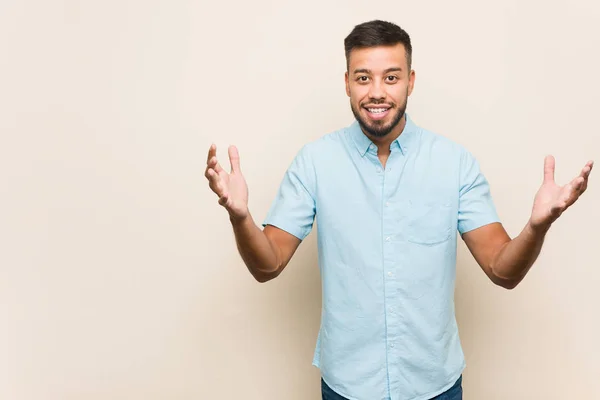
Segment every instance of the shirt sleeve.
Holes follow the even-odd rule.
[[[316,212],[315,191],[316,178],[314,165],[309,154],[309,148],[306,144],[297,154],[291,164],[286,171],[275,198],[262,224],[263,226],[272,225],[281,229],[297,237],[302,240],[309,234],[312,229]]]
[[[500,222],[499,218],[491,193],[489,183],[481,170],[478,162],[470,152],[464,151],[461,159],[460,182],[459,207],[458,212],[458,230],[461,235],[466,232],[494,222]]]

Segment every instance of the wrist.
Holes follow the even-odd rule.
[[[243,215],[239,215],[229,214],[229,218],[232,225],[235,226],[239,226],[244,224],[251,219],[249,213],[247,213]]]
[[[532,233],[536,235],[544,235],[547,233],[551,226],[551,222],[539,223],[535,223],[530,219],[527,224],[527,229]]]

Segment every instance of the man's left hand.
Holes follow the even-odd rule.
[[[544,179],[542,185],[535,196],[532,214],[529,222],[532,228],[536,229],[547,230],[553,222],[583,194],[587,188],[589,176],[593,166],[593,161],[589,161],[583,168],[580,174],[570,182],[563,186],[558,186],[555,182],[554,178],[555,166],[555,160],[553,156],[546,156],[544,163]]]

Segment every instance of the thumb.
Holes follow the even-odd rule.
[[[228,150],[231,167],[231,172],[235,172],[237,173],[241,172],[240,165],[239,154],[236,146],[231,145]]]
[[[547,183],[554,182],[555,164],[555,160],[553,156],[549,155],[545,157],[544,164],[544,183]]]

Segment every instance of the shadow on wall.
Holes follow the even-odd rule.
[[[320,398],[320,377],[319,370],[312,365],[313,356],[321,318],[321,283],[318,262],[316,224],[313,231],[300,246],[293,258],[284,271],[278,278],[268,283],[264,287],[271,286],[266,293],[263,303],[268,311],[262,314],[261,319],[266,326],[265,333],[270,334],[279,341],[278,346],[282,354],[282,368],[288,371],[289,381],[284,385],[286,398],[299,400],[309,398]]]
[[[305,239],[284,271],[275,279],[265,283],[257,283],[247,270],[238,254],[231,254],[230,261],[222,267],[226,270],[221,277],[222,282],[213,282],[209,298],[196,299],[184,317],[183,326],[177,330],[187,332],[185,342],[192,345],[185,348],[188,364],[198,365],[203,374],[199,375],[207,395],[220,387],[228,387],[229,395],[250,400],[279,399],[284,392],[287,400],[301,400],[320,397],[320,377],[318,369],[311,365],[319,327],[321,307],[321,290],[315,231]],[[210,360],[210,365],[203,365],[203,360]],[[236,377],[234,388],[231,382],[231,377]]]

